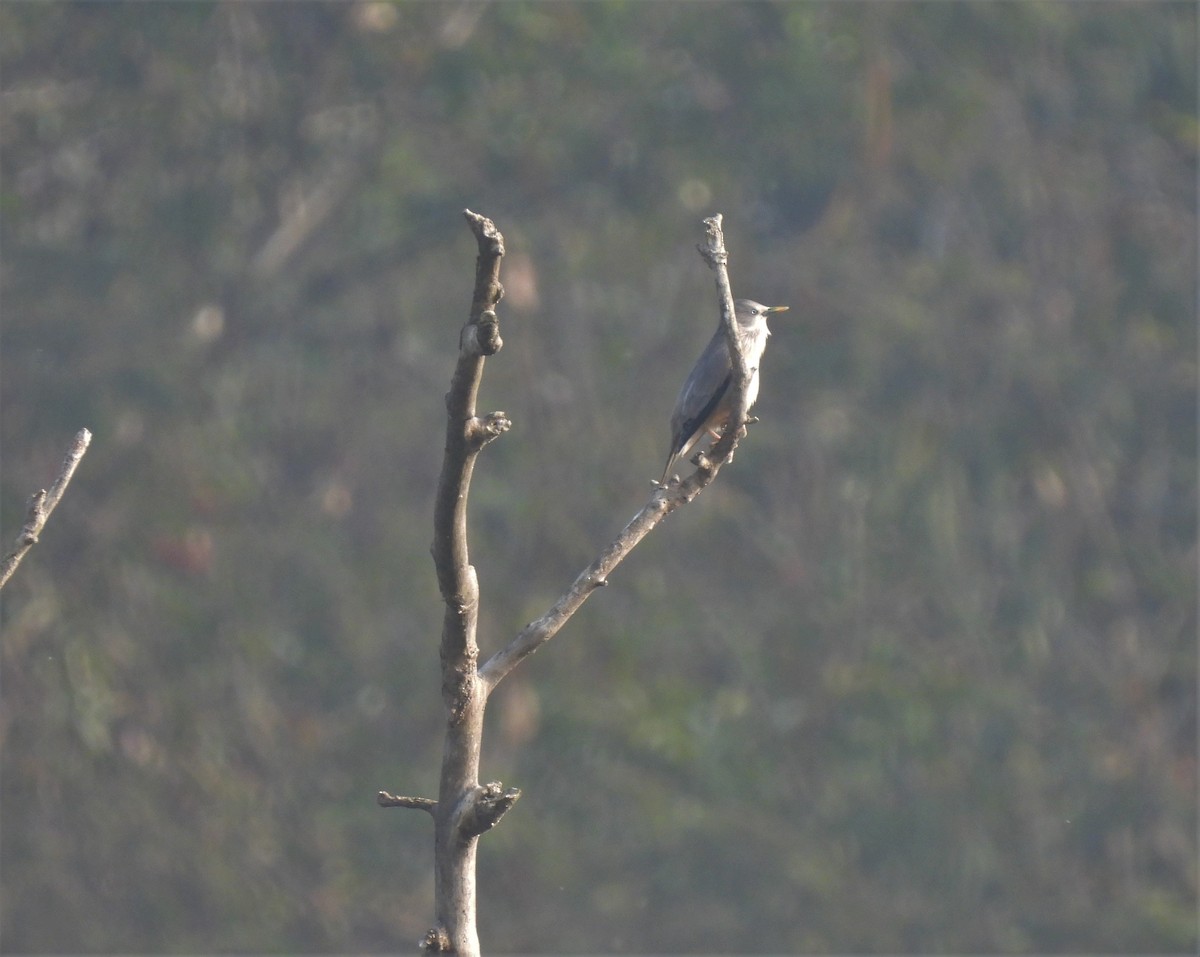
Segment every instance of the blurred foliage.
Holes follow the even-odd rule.
[[[559,638],[501,687],[490,708],[484,774],[524,788],[524,800],[481,845],[480,926],[485,949],[498,952],[1196,952],[1196,7],[1192,4],[436,3],[179,4],[0,4],[3,541],[12,539],[29,492],[49,481],[74,430],[92,428],[94,443],[46,533],[3,595],[0,943],[6,952],[360,952],[410,948],[432,920],[431,832],[425,816],[374,808],[376,789],[434,794],[442,739],[436,645],[441,612],[427,551],[447,378],[469,301],[474,245],[458,214],[465,205],[493,217],[508,238],[503,352],[488,365],[482,404],[509,411],[517,427],[481,457],[472,498],[473,557],[482,578],[485,651],[540,613],[642,501],[662,459],[673,392],[716,319],[710,276],[693,250],[704,214],[724,211],[738,294],[791,305],[766,356],[758,424],[719,483],[647,540]]]

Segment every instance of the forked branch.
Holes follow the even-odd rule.
[[[381,806],[414,808],[432,813],[435,823],[435,905],[437,922],[420,944],[425,951],[473,957],[480,952],[475,922],[477,838],[495,825],[520,797],[520,789],[478,782],[484,711],[490,691],[521,661],[553,637],[649,531],[671,512],[698,496],[730,458],[745,429],[748,372],[734,328],[734,314],[719,214],[705,221],[707,242],[699,249],[715,271],[723,321],[736,361],[733,380],[734,411],[725,435],[706,456],[699,456],[696,472],[682,483],[659,487],[623,529],[543,616],[531,622],[479,669],[477,635],[479,588],[475,570],[468,560],[467,503],[475,459],[482,448],[509,429],[509,420],[502,411],[479,416],[475,408],[484,362],[503,347],[496,308],[503,294],[498,272],[504,252],[504,239],[491,221],[468,210],[464,212],[479,247],[471,312],[459,338],[459,354],[446,399],[447,421],[445,453],[435,501],[432,553],[445,610],[441,640],[442,690],[447,720],[438,801],[379,792],[376,799]]]

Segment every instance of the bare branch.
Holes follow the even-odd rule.
[[[508,421],[502,412],[480,419],[476,416],[475,404],[485,356],[496,353],[502,345],[495,308],[503,293],[499,280],[500,261],[504,251],[503,237],[490,220],[465,209],[464,214],[477,239],[479,250],[470,316],[460,335],[458,359],[447,398],[447,424],[445,453],[435,501],[432,554],[442,597],[446,605],[442,634],[443,694],[453,717],[464,714],[474,693],[475,668],[478,652],[475,635],[477,620],[478,584],[474,569],[469,563],[466,516],[469,491],[475,457],[484,444],[507,429]]]
[[[475,405],[485,358],[497,353],[503,345],[495,309],[503,294],[498,274],[504,251],[504,238],[489,219],[465,209],[464,215],[477,241],[476,275],[469,318],[459,337],[459,355],[446,399],[447,423],[444,459],[436,493],[432,555],[445,609],[440,647],[443,699],[448,714],[438,799],[433,811],[435,822],[435,903],[437,922],[424,947],[471,957],[480,951],[475,921],[475,864],[478,835],[487,829],[479,812],[465,813],[480,792],[478,774],[486,694],[477,674],[478,647],[476,637],[479,589],[475,570],[468,560],[467,504],[475,459],[482,447],[509,429],[509,418],[501,411],[478,417]],[[493,824],[504,811],[493,812]]]
[[[670,495],[655,493],[607,548],[579,575],[568,589],[544,615],[528,624],[503,648],[494,654],[480,669],[480,677],[489,693],[516,665],[553,637],[596,589],[605,585],[611,572],[664,516],[687,500],[678,496],[678,485]]]
[[[58,475],[49,490],[38,490],[31,498],[25,522],[16,540],[14,549],[0,561],[0,588],[4,587],[27,552],[37,542],[48,518],[57,505],[90,443],[92,435],[85,427],[75,435]]]

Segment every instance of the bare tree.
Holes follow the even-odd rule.
[[[31,496],[27,511],[26,520],[14,544],[14,548],[0,561],[0,588],[4,587],[25,555],[38,541],[43,528],[51,513],[57,505],[90,443],[92,436],[89,430],[84,428],[75,435],[58,475],[49,490],[41,489]]]
[[[737,337],[720,213],[705,220],[705,242],[697,248],[714,271],[723,326],[734,362],[731,417],[724,433],[708,452],[695,456],[696,472],[682,481],[660,485],[619,534],[575,580],[545,614],[530,623],[480,666],[476,636],[479,596],[477,575],[469,560],[467,528],[468,493],[476,458],[483,447],[506,432],[511,424],[503,411],[477,415],[475,405],[485,360],[503,347],[496,308],[504,292],[499,278],[504,239],[491,220],[466,209],[465,216],[479,244],[474,290],[469,320],[460,333],[458,358],[446,399],[448,416],[444,460],[436,495],[432,552],[445,611],[440,648],[446,727],[438,800],[378,792],[378,804],[427,810],[435,821],[435,925],[421,942],[425,951],[473,957],[477,954],[475,861],[478,837],[496,824],[520,796],[520,791],[497,782],[480,785],[478,775],[485,708],[490,693],[517,664],[552,638],[634,547],[668,514],[691,501],[714,479],[746,433],[746,391],[750,376]]]

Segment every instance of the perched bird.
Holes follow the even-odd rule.
[[[660,485],[665,485],[672,465],[707,434],[717,439],[731,416],[731,385],[733,367],[724,331],[720,325],[703,351],[681,389],[670,421],[671,441],[668,457]],[[750,375],[746,396],[748,410],[755,402],[759,389],[759,363],[770,334],[766,317],[770,314],[786,311],[788,306],[765,306],[756,302],[742,299],[735,302],[736,334],[742,349]]]

